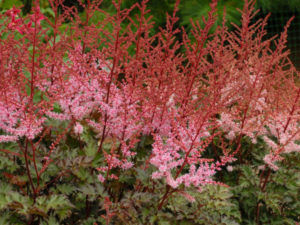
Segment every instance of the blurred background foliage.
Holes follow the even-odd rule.
[[[256,7],[261,10],[257,17],[258,18],[265,17],[268,13],[272,13],[266,28],[268,32],[267,38],[280,34],[287,21],[293,16],[295,17],[288,32],[288,47],[291,53],[291,59],[298,69],[300,69],[300,0],[257,0]],[[210,9],[209,5],[212,0],[181,0],[178,14],[179,18],[178,27],[184,27],[188,32],[191,28],[191,20],[195,21],[198,20],[202,24],[202,16],[206,16]],[[148,7],[151,10],[152,20],[154,24],[152,31],[154,35],[160,27],[164,27],[166,19],[166,13],[172,13],[176,0],[149,0]],[[243,7],[244,0],[219,0],[218,5],[218,18],[214,28],[222,23],[224,8],[226,9],[226,14],[227,26],[232,30],[231,22],[240,25],[240,13],[235,9]],[[22,10],[23,14],[30,13],[34,0],[0,0],[0,11],[11,8],[13,5],[18,6],[23,6]],[[39,0],[42,12],[48,16],[51,16],[51,12],[50,5],[48,0]],[[111,0],[102,0],[101,8],[107,12],[114,13],[115,10]],[[69,6],[75,6],[84,17],[84,10],[76,0],[65,0],[64,3]],[[143,0],[122,0],[122,8],[127,8],[134,4]],[[95,15],[94,22],[101,20],[102,15]],[[138,13],[138,10],[133,10],[132,14]]]
[[[209,5],[212,0],[182,0],[179,5],[180,25],[190,28],[190,19],[194,20],[201,20],[202,16],[207,14],[210,9]],[[274,13],[282,11],[283,9],[287,12],[300,12],[300,4],[299,0],[257,0],[256,6],[266,12],[272,12]],[[158,25],[163,25],[166,17],[166,13],[172,13],[176,0],[150,0],[147,5],[151,12],[154,22]],[[224,6],[226,9],[226,18],[229,23],[239,23],[240,15],[236,9],[243,7],[244,0],[219,0],[218,5],[219,16],[218,23],[222,21]],[[34,0],[0,0],[0,9],[4,10],[11,8],[13,5],[18,6],[24,5],[22,12],[25,14],[30,13]],[[102,0],[101,8],[109,12],[114,12],[114,7],[110,0]],[[77,7],[79,11],[83,12],[83,8],[79,7],[78,1],[70,0],[64,0],[65,5]],[[122,7],[127,8],[138,2],[142,2],[142,0],[122,0]],[[39,0],[41,8],[50,8],[49,0]]]
[[[265,11],[274,12],[279,12],[283,10],[294,12],[300,12],[300,1],[298,0],[257,0],[257,5]]]

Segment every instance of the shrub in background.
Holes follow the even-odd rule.
[[[0,74],[1,183],[0,199],[1,219],[3,224],[185,224],[209,224],[294,223],[298,220],[299,172],[297,165],[299,146],[299,133],[300,89],[296,81],[299,75],[289,60],[285,47],[289,22],[279,38],[264,39],[267,18],[252,22],[256,13],[253,1],[245,1],[241,23],[234,31],[228,31],[225,22],[211,33],[217,18],[216,12],[217,0],[211,3],[211,10],[202,23],[191,21],[192,28],[189,34],[176,26],[178,1],[172,14],[167,16],[166,26],[154,35],[150,32],[153,25],[145,1],[133,5],[128,9],[121,9],[121,2],[112,1],[117,13],[112,15],[100,9],[101,1],[78,2],[85,12],[84,16],[79,16],[77,8],[64,6],[62,1],[54,0],[50,2],[52,17],[46,17],[35,3],[33,14],[22,17],[18,8],[10,9],[1,15]],[[128,15],[135,9],[140,10],[134,19]],[[270,49],[271,43],[275,43],[276,49]],[[290,175],[288,182],[284,177]]]

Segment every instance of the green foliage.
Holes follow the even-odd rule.
[[[2,0],[0,3],[0,9],[9,9],[13,7],[14,6],[21,6],[23,5],[22,1],[18,0]]]
[[[211,1],[209,0],[193,0],[189,1],[182,1],[182,4],[180,9],[181,19],[181,25],[185,26],[188,30],[192,28],[191,21],[190,23],[191,17],[194,22],[196,21],[200,21],[200,25],[204,26],[203,22],[202,17],[207,15],[210,10],[210,5]],[[218,4],[217,9],[218,15],[217,20],[215,24],[214,29],[218,26],[216,25],[222,25],[223,20],[223,16],[224,8],[226,12],[226,16],[225,18],[227,22],[226,24],[230,27],[232,22],[233,23],[239,25],[240,23],[240,13],[235,9],[239,8],[242,9],[243,7],[243,1],[229,0],[225,0],[223,1],[219,1]]]
[[[285,160],[280,165],[280,170],[276,171],[272,171],[269,169],[262,166],[263,161],[261,156],[267,151],[262,141],[260,141],[252,147],[248,153],[244,150],[245,153],[249,154],[247,160],[242,164],[235,166],[233,172],[226,173],[224,176],[225,183],[229,184],[232,188],[232,193],[235,199],[237,199],[240,211],[243,219],[241,224],[256,224],[259,220],[261,224],[294,224],[299,221],[300,212],[299,210],[300,188],[300,154],[296,153],[285,156]],[[270,179],[266,183],[264,189],[263,187],[268,173],[270,173]],[[243,148],[248,147],[244,142]],[[232,177],[239,178],[237,179],[232,179]]]
[[[295,11],[296,11],[300,12],[300,7],[299,0],[290,0],[286,1],[278,0],[258,0],[257,2],[257,6],[262,8],[264,11],[271,12],[276,12],[284,10],[288,10],[292,12]]]
[[[110,180],[104,183],[98,182],[96,168],[101,166],[104,159],[102,155],[96,154],[98,145],[94,137],[94,133],[85,127],[79,139],[72,132],[65,138],[61,140],[51,157],[53,161],[39,179],[40,191],[35,200],[28,193],[29,180],[24,171],[24,157],[15,157],[3,152],[0,153],[0,173],[5,175],[0,177],[1,182],[0,191],[0,224],[26,224],[30,220],[44,224],[106,224],[104,217],[108,214],[104,198],[109,197],[111,204],[109,209],[112,214],[111,224],[156,224],[160,225],[169,224],[203,225],[208,224],[256,224],[258,211],[260,224],[294,224],[299,221],[300,211],[300,155],[295,153],[287,156],[280,166],[281,170],[270,172],[270,181],[266,183],[265,189],[261,188],[269,169],[261,167],[263,163],[263,157],[268,151],[263,141],[259,139],[257,144],[252,144],[249,139],[243,137],[241,153],[244,155],[243,162],[233,162],[233,172],[226,172],[225,168],[216,176],[217,180],[230,186],[208,185],[204,187],[200,191],[192,187],[182,191],[175,190],[161,210],[157,209],[165,190],[165,183],[152,180],[151,175],[154,170],[151,166],[145,167],[144,163],[149,154],[149,149],[153,141],[150,135],[142,137],[136,147],[138,153],[134,160],[136,166],[126,171],[113,171],[120,175],[118,180]],[[53,128],[53,135],[59,135],[61,130],[68,129],[68,125],[54,120],[47,121]],[[18,155],[17,144],[1,144],[0,149],[6,149]],[[40,149],[46,151],[47,140],[52,137],[45,136],[44,141],[40,143]],[[34,185],[38,185],[34,169],[31,163],[30,169],[33,179]],[[38,171],[42,168],[43,159],[37,158]],[[195,198],[194,202],[189,202],[186,198]]]
[[[238,224],[241,220],[240,213],[235,200],[233,200],[232,195],[229,188],[221,187],[223,186],[207,185],[200,193],[196,188],[191,188],[183,193],[176,193],[172,195],[167,204],[162,210],[158,210],[157,206],[161,197],[159,193],[164,193],[164,183],[156,183],[154,184],[149,180],[148,185],[143,187],[140,191],[127,191],[119,202],[113,203],[111,209],[115,212],[115,216],[113,219],[113,224],[157,224],[161,225],[166,224],[184,224],[188,225],[197,224],[232,224],[230,225]],[[145,180],[150,179],[148,175],[137,170],[138,172],[138,178],[142,178],[146,184]],[[189,195],[195,198],[195,202],[189,202],[183,195]]]
[[[173,211],[172,215],[178,215],[174,218],[174,222],[182,220],[185,221],[191,221],[185,224],[229,224],[240,224],[241,220],[241,216],[237,205],[229,188],[221,186],[211,185],[206,185],[201,192],[192,189],[186,192],[195,198],[195,202],[189,203],[184,196],[177,195],[171,199],[168,208]]]

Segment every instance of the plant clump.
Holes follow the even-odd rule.
[[[0,172],[4,175],[1,179],[0,205],[3,221],[14,224],[50,224],[80,224],[154,224],[173,220],[206,224],[237,224],[242,221],[241,215],[249,220],[264,221],[266,215],[277,213],[282,216],[293,200],[274,206],[266,200],[266,188],[275,184],[274,180],[278,173],[288,172],[286,157],[296,156],[300,150],[299,139],[300,100],[299,73],[290,62],[286,48],[287,30],[292,20],[288,22],[279,38],[265,39],[267,18],[253,21],[255,15],[254,2],[246,0],[241,13],[241,25],[230,32],[225,24],[225,11],[223,25],[212,32],[217,18],[217,0],[210,4],[211,10],[201,23],[191,21],[192,28],[189,33],[177,26],[178,0],[172,15],[168,15],[165,27],[155,34],[151,33],[152,23],[146,0],[123,9],[120,1],[111,1],[117,11],[114,15],[101,10],[101,0],[79,2],[85,13],[80,15],[75,7],[66,7],[61,0],[50,0],[51,16],[44,15],[37,2],[31,15],[22,16],[19,8],[14,8],[1,14],[0,41],[0,126],[1,157]],[[231,195],[246,197],[239,191],[246,173],[258,182],[253,186],[262,194],[252,207],[256,214],[246,216],[247,212],[238,213],[239,207]],[[296,211],[284,217],[295,222],[300,214]],[[240,170],[236,179],[227,177],[236,170]],[[144,211],[155,202],[154,212]],[[132,18],[131,13],[136,7],[140,11]],[[135,213],[142,213],[142,222],[135,217]],[[217,198],[219,205],[212,205],[212,198]],[[215,209],[220,209],[221,215],[212,215]]]

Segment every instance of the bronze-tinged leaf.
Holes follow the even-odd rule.
[[[29,214],[42,216],[43,217],[48,217],[47,213],[40,209],[35,207],[31,207],[33,208],[30,208],[28,212],[29,212]]]
[[[9,173],[3,172],[2,174],[8,179],[11,184],[14,184],[19,186],[20,187],[24,187],[22,186],[26,185],[27,182],[21,179],[20,177]]]
[[[14,202],[10,203],[8,207],[14,209],[23,209],[24,207],[22,203],[18,202]]]

